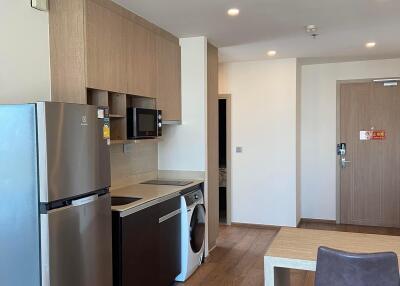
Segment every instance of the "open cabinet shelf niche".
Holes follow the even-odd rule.
[[[127,144],[136,142],[139,140],[127,140],[127,124],[126,111],[127,107],[156,108],[156,100],[153,98],[143,97],[134,95],[118,93],[93,89],[87,89],[87,103],[90,105],[94,105],[109,108],[110,122],[110,128],[111,144]]]

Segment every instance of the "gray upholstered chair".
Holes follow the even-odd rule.
[[[315,286],[400,286],[399,269],[397,255],[391,252],[367,254],[357,254],[340,251],[324,247],[320,247],[318,253],[315,282]]]

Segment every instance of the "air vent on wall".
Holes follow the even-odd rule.
[[[386,79],[375,79],[374,82],[379,83],[383,83],[384,86],[397,86],[400,81],[400,78],[388,78]]]

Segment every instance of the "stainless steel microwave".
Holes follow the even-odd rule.
[[[127,110],[127,135],[128,139],[139,139],[154,138],[162,135],[162,114],[161,110],[130,107]]]

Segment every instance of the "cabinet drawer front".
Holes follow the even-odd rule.
[[[180,209],[180,196],[176,197],[161,203],[158,205],[159,211],[159,218],[161,218],[168,215],[173,212],[179,209]]]
[[[176,210],[164,216],[159,218],[159,223],[162,223],[168,220],[173,218],[181,213],[181,210],[179,209]]]

